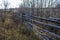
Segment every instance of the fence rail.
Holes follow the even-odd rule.
[[[58,21],[58,19],[52,19],[52,18],[42,18],[43,17],[33,16],[31,15],[30,16],[25,14],[24,15],[22,15],[24,20],[24,21],[28,22],[29,26],[32,26],[32,29],[34,25],[38,28],[44,32],[48,33],[49,35],[48,36],[51,36],[50,39],[52,39],[52,36],[53,36],[53,39],[59,39],[60,40],[60,35],[59,35],[60,33],[59,34],[57,34],[53,32],[50,32],[49,30],[47,30],[42,27],[41,27],[37,25],[36,24],[42,25],[43,26],[44,25],[46,28],[49,27],[49,28],[53,28],[54,30],[57,30],[60,31],[60,25],[54,25],[49,23],[41,22],[41,21],[39,21],[39,20],[44,20],[44,21],[53,22],[53,23],[60,24],[60,21]],[[36,20],[35,18],[37,18]],[[38,21],[37,19],[39,19]],[[35,23],[37,23],[35,24]],[[40,32],[40,31],[39,32]],[[44,34],[43,34],[44,35]],[[47,35],[46,36],[47,36]],[[55,38],[54,38],[55,37]]]
[[[60,21],[57,20],[60,20],[60,17],[59,19],[55,18],[44,18],[36,16],[32,16],[32,17],[37,18],[39,18],[43,20],[56,23],[60,23]]]

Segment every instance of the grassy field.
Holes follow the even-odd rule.
[[[9,40],[38,40],[38,38],[34,37],[33,38],[31,33],[29,36],[27,29],[26,31],[26,27],[25,26],[21,26],[20,24],[20,28],[18,27],[13,28],[9,30],[5,30],[5,36],[6,38],[4,39]]]
[[[38,40],[40,39],[36,37],[33,33],[29,32],[26,26],[22,24],[14,22],[14,20],[12,20],[12,17],[10,12],[8,15],[7,13],[5,20],[4,18],[5,21],[3,23],[2,18],[2,16],[0,16],[0,40]]]

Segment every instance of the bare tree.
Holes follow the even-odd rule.
[[[3,5],[6,13],[6,9],[8,8],[9,4],[8,0],[3,0]]]
[[[3,0],[2,6],[0,7],[4,7],[2,19],[3,23],[4,22],[7,14],[6,13],[7,8],[9,4],[8,1],[9,0]]]

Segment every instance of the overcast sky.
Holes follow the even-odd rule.
[[[19,6],[22,2],[22,0],[8,0],[9,4],[9,8],[14,8],[19,7]],[[5,7],[1,4],[3,4],[3,0],[0,0],[0,8],[3,8]],[[1,6],[2,6],[3,7],[1,7]]]
[[[21,0],[8,0],[9,2],[9,8],[15,8],[19,7],[20,4],[24,2]],[[1,4],[3,4],[3,0],[0,0],[0,9],[3,8],[5,7]],[[59,1],[60,3],[60,0],[58,0]]]

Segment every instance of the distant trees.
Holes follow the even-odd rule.
[[[56,7],[60,8],[60,3],[58,1],[58,5],[57,3]]]
[[[43,8],[48,7],[53,7],[55,4],[56,6],[57,0],[24,0],[25,7],[30,7],[30,5],[34,4],[35,6],[33,7],[37,7],[38,6],[39,8],[43,7],[41,8],[45,7]]]
[[[0,4],[0,5],[2,8],[2,10],[3,8],[5,12],[7,8],[8,8],[9,4],[8,0],[2,0],[2,4]]]
[[[60,8],[60,3],[58,3],[56,7],[57,8],[56,11],[56,17],[59,18],[60,18],[60,10],[59,12]]]
[[[6,13],[6,9],[8,8],[9,4],[8,0],[3,0],[3,5]]]
[[[56,15],[59,15],[59,11],[58,10],[60,9],[56,7],[59,7],[60,3],[59,5],[58,0],[23,0],[23,3],[20,7],[21,10],[20,11],[28,14],[29,13],[36,16],[44,17],[48,18],[53,17],[59,17]]]

